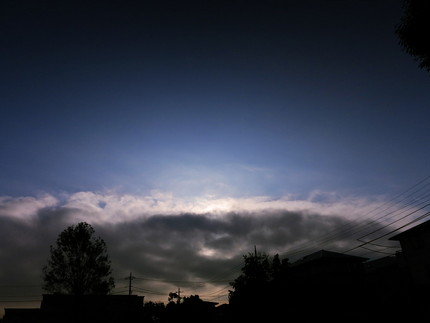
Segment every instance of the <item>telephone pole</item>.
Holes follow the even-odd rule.
[[[133,294],[132,293],[132,280],[136,277],[132,276],[132,274],[130,271],[129,277],[124,278],[127,279],[128,279],[129,283],[129,295]]]

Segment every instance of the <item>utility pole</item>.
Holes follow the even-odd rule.
[[[129,295],[133,294],[132,293],[132,280],[136,277],[132,276],[132,274],[130,271],[129,277],[124,278],[129,280]]]

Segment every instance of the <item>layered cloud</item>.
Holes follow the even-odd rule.
[[[115,293],[127,292],[127,281],[123,279],[131,272],[136,278],[133,282],[134,291],[147,296],[147,300],[166,300],[169,292],[179,287],[187,294],[198,294],[207,299],[225,301],[229,282],[239,275],[242,264],[242,256],[253,250],[255,245],[261,251],[271,254],[279,253],[283,258],[288,257],[293,260],[318,249],[345,250],[357,243],[349,230],[361,223],[361,218],[380,205],[383,201],[354,198],[340,198],[334,194],[314,193],[306,199],[299,200],[289,197],[275,199],[263,196],[242,198],[212,198],[208,196],[191,199],[177,198],[171,194],[158,192],[145,196],[118,194],[114,192],[81,192],[70,195],[45,195],[38,197],[0,197],[0,242],[3,247],[0,253],[0,285],[5,286],[0,296],[0,300],[9,300],[9,296],[27,296],[31,291],[17,291],[18,286],[36,286],[35,294],[41,293],[41,269],[49,256],[49,245],[54,244],[58,234],[68,226],[84,221],[90,223],[106,242],[111,259],[117,287]]]

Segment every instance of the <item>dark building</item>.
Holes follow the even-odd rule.
[[[43,322],[41,315],[40,309],[36,308],[6,308],[5,310],[5,314],[2,322],[0,319],[0,322],[11,323],[36,323]]]
[[[367,313],[363,312],[361,303],[364,292],[363,286],[364,278],[364,263],[368,258],[359,257],[325,250],[320,250],[304,257],[291,265],[289,276],[290,277],[285,287],[288,292],[286,299],[286,303],[293,318],[300,322],[316,321],[321,319],[339,322],[340,321],[350,321],[353,319],[364,319]]]
[[[143,317],[143,310],[144,296],[130,295],[85,295],[81,296],[69,295],[56,295],[44,294],[40,309],[5,309],[4,323],[22,323],[45,322],[49,323],[54,322],[62,323],[81,322],[109,323],[141,321]]]
[[[324,250],[320,250],[304,257],[292,264],[292,270],[295,277],[304,279],[308,284],[349,284],[358,280],[361,279],[364,272],[364,267],[363,263],[368,259],[366,258],[340,253]]]
[[[395,256],[389,256],[370,261],[365,263],[366,273],[365,285],[367,293],[365,298],[367,306],[378,319],[402,321],[422,321],[424,317],[428,317],[429,313],[428,306],[429,298],[427,294],[430,286],[430,220],[391,237],[389,240],[399,241],[402,249],[402,252],[397,252]]]
[[[389,240],[399,241],[402,249],[402,254],[412,282],[417,287],[422,286],[422,287],[430,285],[430,221],[427,221],[392,237]]]

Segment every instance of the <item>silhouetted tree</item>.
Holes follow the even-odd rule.
[[[396,33],[399,38],[399,42],[406,52],[415,58],[419,65],[419,67],[425,69],[430,73],[430,1],[426,0],[404,0],[403,4],[404,8],[404,15],[401,20],[401,21],[396,27]]]
[[[164,303],[160,302],[155,302],[149,301],[144,304],[144,322],[158,323],[163,322],[164,313],[165,311],[165,307]]]
[[[56,241],[56,246],[50,246],[50,258],[46,266],[43,267],[43,278],[44,284],[43,288],[50,293],[57,293],[77,295],[94,294],[108,294],[114,286],[114,280],[111,276],[111,263],[107,254],[107,250],[105,242],[99,237],[97,238],[93,237],[95,231],[89,223],[82,222],[74,226],[70,226],[60,233]]]
[[[260,290],[263,286],[267,284],[271,278],[271,272],[272,274],[271,266],[268,255],[259,253],[249,253],[248,255],[244,255],[244,265],[242,268],[242,274],[232,282],[230,284],[234,289],[233,291],[229,291],[229,296],[230,302],[236,302],[236,300],[241,300],[248,298],[255,297],[257,291],[256,289]]]
[[[209,322],[213,322],[215,315],[215,311],[213,303],[203,301],[198,295],[192,295],[188,297],[181,297],[181,302],[173,301],[174,297],[169,296],[170,300],[165,309],[162,322],[191,323]],[[175,293],[169,293],[172,294],[177,294]]]
[[[174,301],[176,298],[176,302],[178,305],[181,301],[182,297],[180,297],[179,293],[175,292],[170,292],[168,298],[169,303]]]
[[[282,263],[277,254],[271,259],[267,254],[254,252],[244,256],[244,265],[242,268],[242,274],[229,284],[235,289],[229,291],[229,303],[232,308],[233,320],[251,320],[257,317],[269,317],[272,312],[274,318],[277,314],[273,312],[278,293],[275,292],[275,284],[277,284],[282,276],[281,273],[288,262]]]

